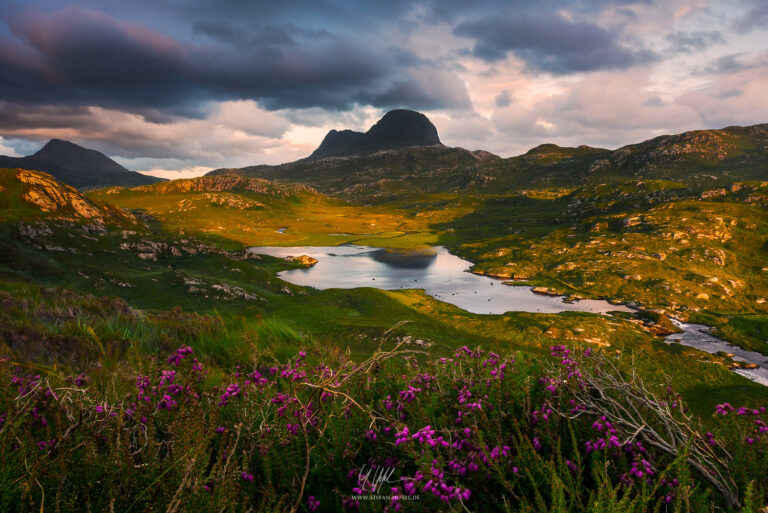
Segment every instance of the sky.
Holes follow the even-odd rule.
[[[287,162],[310,155],[330,128],[366,130],[388,110],[405,107],[425,113],[437,127],[443,144],[514,156],[542,143],[616,148],[660,135],[691,130],[768,122],[768,3],[764,0],[561,0],[386,0],[268,0],[82,0],[3,0],[0,4],[0,154],[19,156],[35,152],[50,138],[62,138],[103,152],[128,168],[166,178],[196,176],[215,168]]]

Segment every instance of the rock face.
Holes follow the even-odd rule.
[[[15,178],[24,184],[22,200],[39,208],[42,212],[92,220],[100,225],[112,221],[136,223],[137,219],[134,215],[126,210],[104,205],[100,205],[91,201],[75,189],[56,180],[48,174],[27,170],[17,170]]]
[[[34,204],[44,212],[55,212],[71,208],[78,216],[89,219],[99,217],[99,210],[94,206],[83,196],[74,190],[61,184],[43,174],[22,170],[16,174],[17,179],[28,186],[22,197],[26,202]]]
[[[20,168],[46,172],[58,179],[79,189],[86,189],[110,186],[133,186],[154,183],[163,180],[130,171],[101,153],[97,151],[85,148],[67,141],[52,139],[43,148],[33,155],[20,158],[0,156],[0,167],[11,168]]]
[[[328,157],[364,155],[374,153],[378,151],[413,146],[432,146],[441,144],[436,128],[425,115],[411,110],[401,109],[390,111],[365,133],[348,130],[339,131],[331,130],[317,149],[307,160],[315,160]]]

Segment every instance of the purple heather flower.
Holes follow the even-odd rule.
[[[309,512],[313,512],[317,510],[320,504],[320,501],[313,496],[309,496],[307,499],[307,507]]]
[[[408,390],[402,391],[399,392],[400,398],[409,403],[416,399],[416,394],[421,392],[423,390],[420,388],[416,388],[410,385],[409,384]]]
[[[724,403],[716,405],[716,414],[726,415],[730,412],[734,411],[734,410],[733,406],[728,403]]]
[[[168,362],[169,365],[173,365],[178,367],[178,366],[185,357],[193,352],[192,348],[188,346],[183,346],[178,348],[173,355],[169,357]]]
[[[402,431],[398,432],[395,434],[396,438],[395,445],[399,445],[407,441],[409,437],[409,431],[407,427],[404,427]]]
[[[221,396],[218,404],[221,408],[221,406],[225,406],[228,402],[230,398],[234,397],[239,395],[241,390],[237,383],[233,383],[228,386],[225,391]]]

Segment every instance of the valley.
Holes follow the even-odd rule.
[[[86,375],[108,396],[108,387],[181,347],[189,347],[210,370],[204,385],[216,388],[239,376],[243,362],[260,368],[307,357],[315,364],[364,361],[389,346],[419,354],[413,362],[446,361],[471,348],[509,356],[522,370],[514,385],[538,395],[530,377],[547,384],[550,358],[562,348],[608,358],[618,374],[637,375],[661,394],[671,389],[704,423],[721,404],[760,404],[768,399],[762,367],[751,371],[750,361],[763,361],[762,356],[729,355],[725,345],[707,353],[677,342],[697,343],[698,324],[712,327],[714,335],[747,351],[768,355],[768,273],[766,261],[768,183],[758,180],[766,163],[766,128],[762,125],[662,138],[614,151],[544,145],[513,159],[438,145],[386,149],[360,155],[323,157],[280,166],[222,170],[196,178],[78,191],[39,171],[0,169],[0,297],[4,362],[50,375]]]

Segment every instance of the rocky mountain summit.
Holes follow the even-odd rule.
[[[127,169],[98,151],[85,148],[67,141],[56,139],[52,139],[41,149],[33,155],[18,158],[16,157],[0,156],[0,168],[19,168],[45,172],[62,181],[79,189],[90,189],[111,186],[134,186],[159,182],[161,179],[141,174]]]
[[[331,157],[367,155],[383,150],[387,150],[413,146],[432,146],[441,144],[436,128],[425,115],[411,110],[400,109],[390,111],[365,133],[348,130],[337,131],[332,129],[326,136],[319,147],[306,159],[315,160]]]

